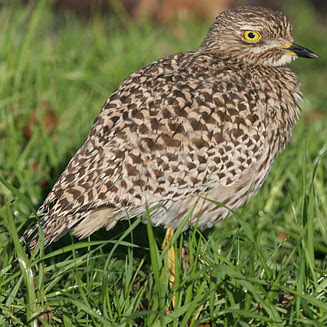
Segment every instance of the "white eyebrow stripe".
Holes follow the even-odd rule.
[[[243,25],[239,28],[242,30],[246,30],[261,31],[262,29],[262,27],[261,26],[247,25]]]

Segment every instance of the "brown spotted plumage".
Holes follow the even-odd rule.
[[[153,224],[176,229],[190,209],[196,204],[190,223],[198,222],[200,228],[210,227],[230,215],[236,209],[254,196],[266,178],[272,163],[290,139],[292,129],[300,114],[298,101],[302,98],[297,77],[291,70],[282,66],[298,56],[315,58],[314,54],[308,50],[292,43],[291,25],[282,13],[255,7],[241,7],[219,14],[199,50],[176,54],[156,61],[128,77],[109,98],[96,119],[86,141],[70,162],[39,210],[46,243],[54,242],[70,230],[79,237],[84,237],[103,227],[110,229],[120,220],[142,215],[147,206],[156,208],[151,216]],[[38,238],[35,234],[30,242],[31,247],[35,246]],[[262,37],[257,41],[252,41],[253,32]],[[210,199],[223,203],[226,206],[217,206]],[[27,232],[26,236],[30,238],[36,228]]]

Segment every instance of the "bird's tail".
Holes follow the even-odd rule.
[[[85,238],[97,230],[105,226],[106,226],[107,230],[113,228],[117,222],[122,218],[122,213],[114,207],[101,207],[89,211],[85,213],[75,213],[72,215],[59,216],[54,214],[48,213],[43,216],[30,228],[25,232],[21,238],[21,242],[26,245],[29,249],[33,250],[37,246],[42,238],[44,246],[46,246],[56,241],[65,235],[69,230],[73,230],[74,235],[80,238]]]
[[[62,237],[79,221],[79,217],[75,214],[74,218],[66,216],[64,217],[60,217],[54,216],[50,214],[45,214],[31,227],[25,231],[20,239],[21,243],[23,244],[31,250],[35,249],[35,248],[39,243],[41,239],[43,244],[45,247],[56,241]]]

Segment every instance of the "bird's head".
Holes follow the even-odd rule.
[[[201,47],[201,50],[221,57],[225,59],[251,65],[274,66],[281,66],[291,62],[295,57],[314,58],[319,58],[312,51],[308,49],[293,43],[292,31],[292,27],[288,19],[283,13],[269,9],[260,7],[241,7],[225,11],[218,15],[215,21]]]

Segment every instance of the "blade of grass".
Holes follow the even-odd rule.
[[[34,279],[33,272],[30,266],[30,262],[25,253],[19,241],[19,239],[15,225],[13,217],[9,204],[7,202],[6,206],[7,210],[6,211],[6,222],[7,228],[14,245],[21,272],[23,276],[24,283],[27,290],[26,320],[27,320],[31,327],[37,327],[37,320],[32,318],[34,314],[37,310],[36,301],[36,297],[34,285]]]

